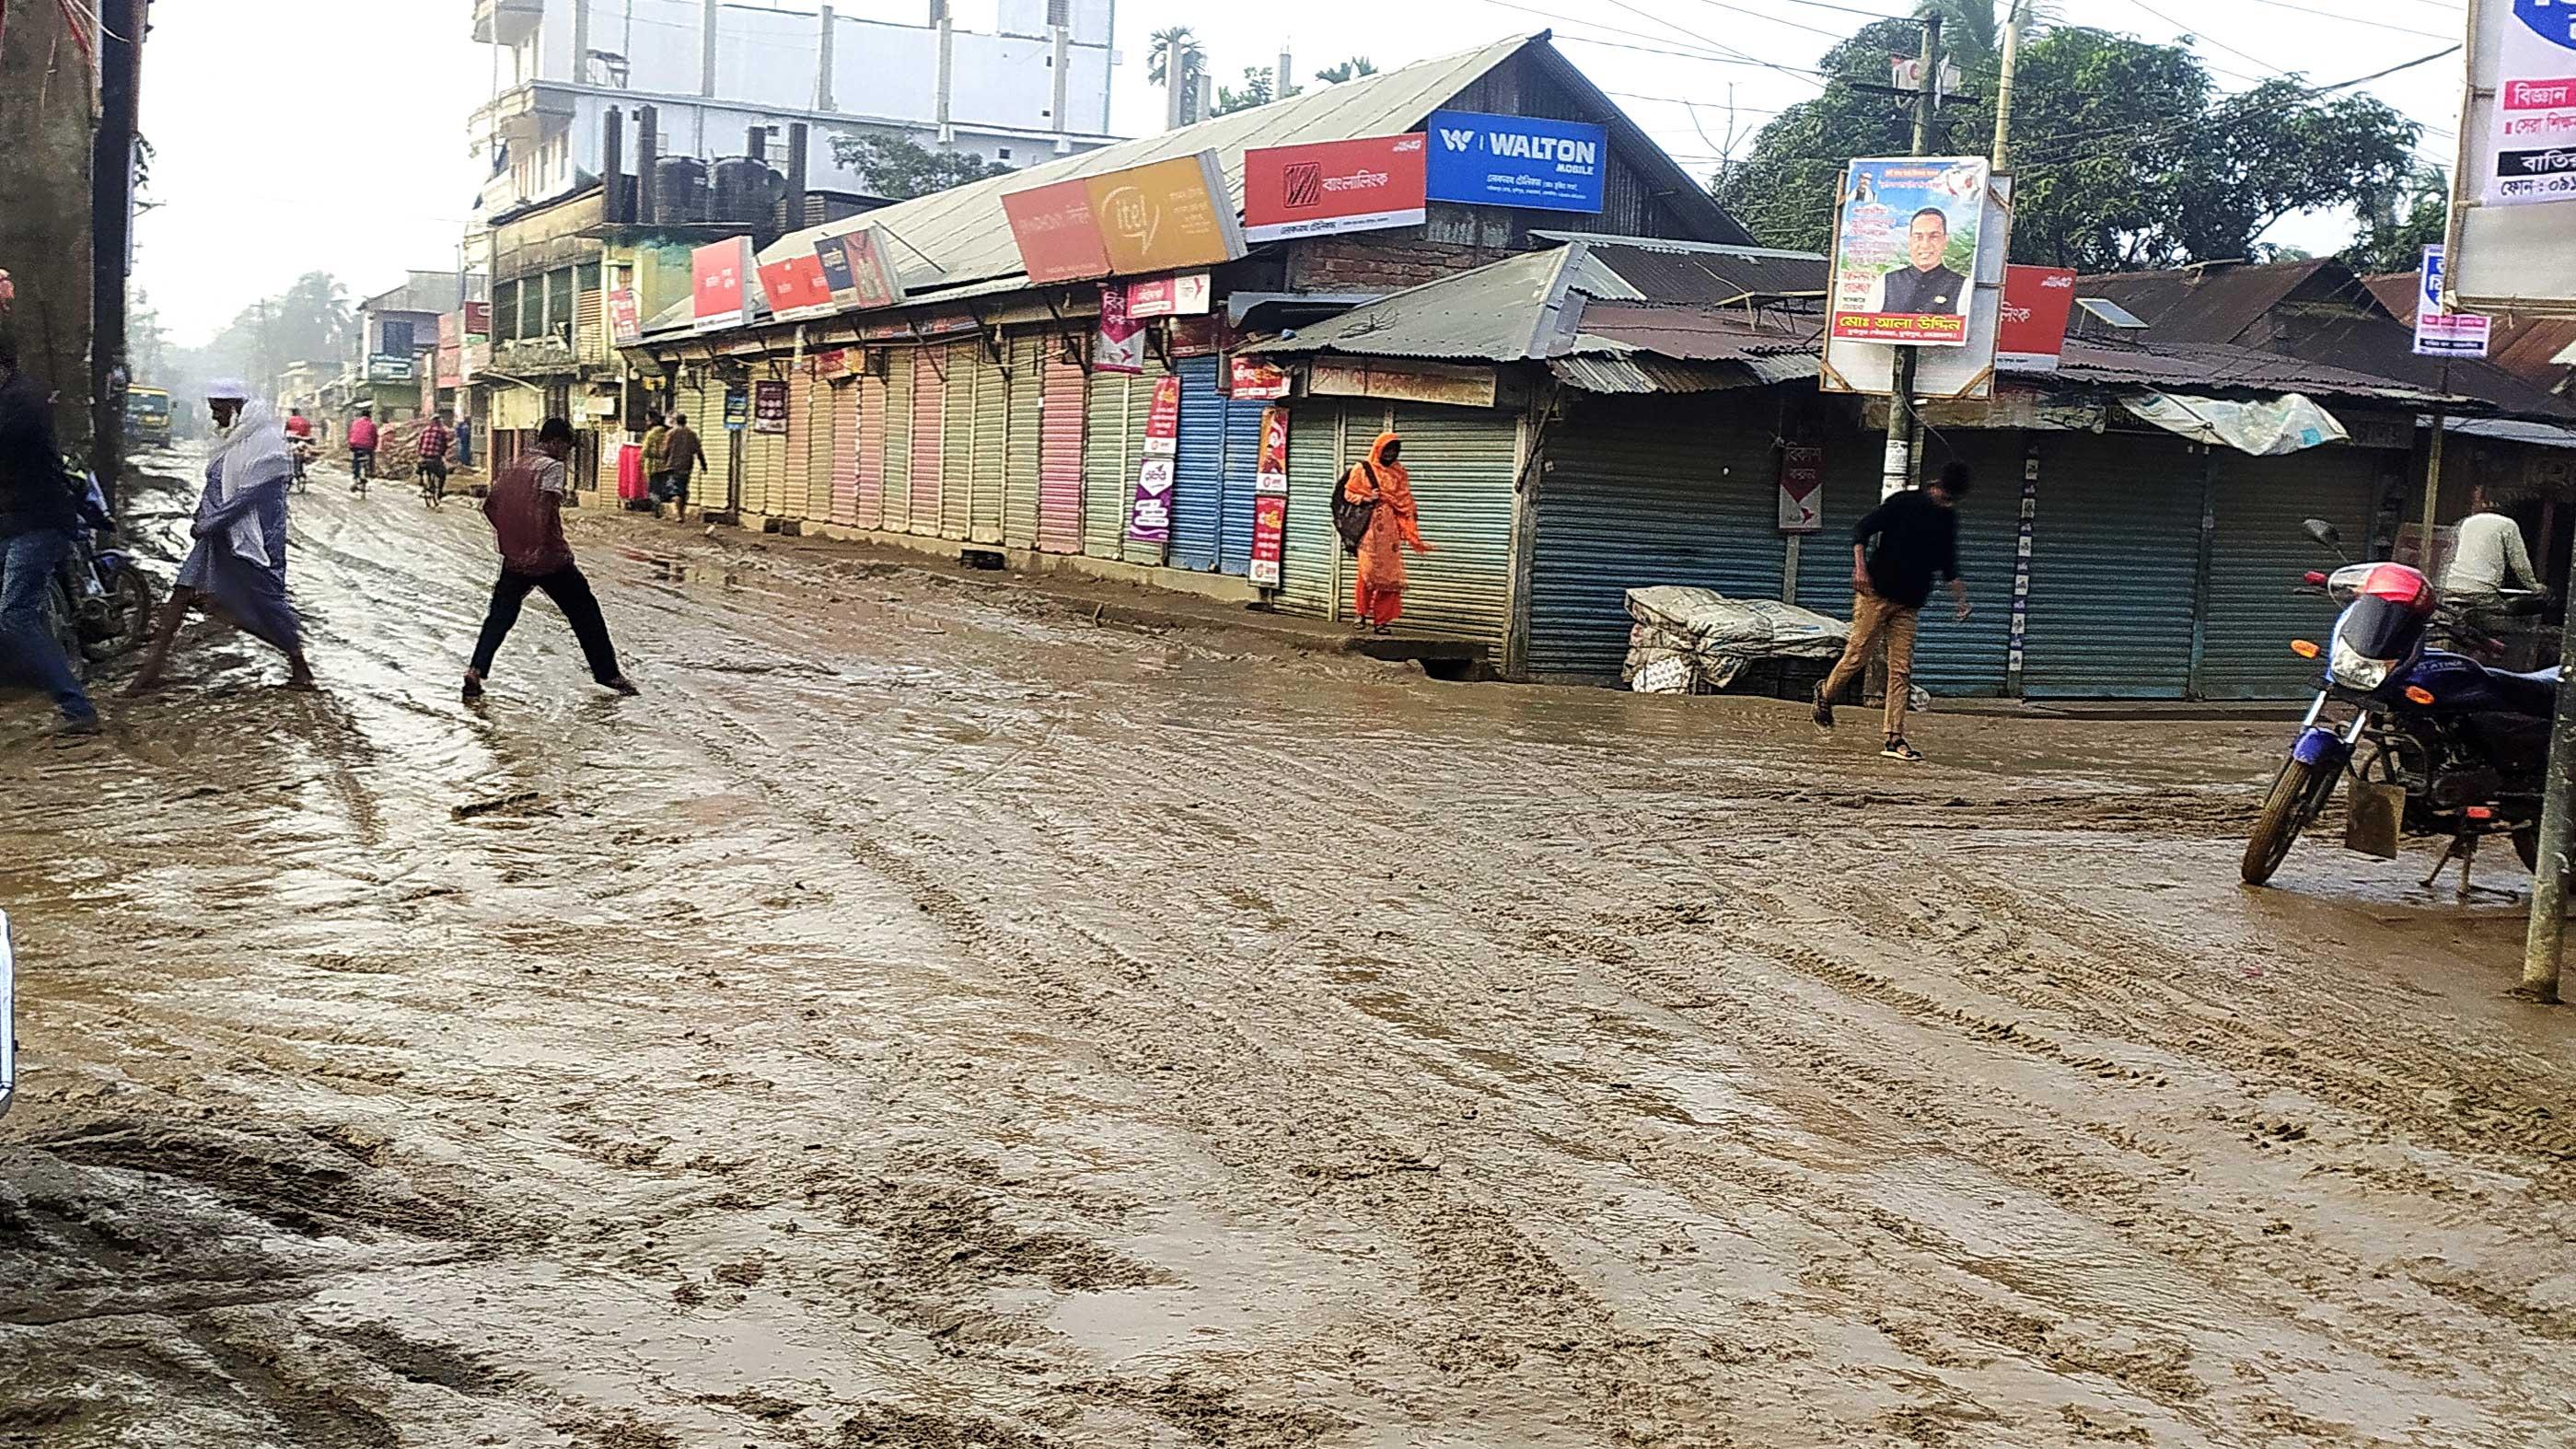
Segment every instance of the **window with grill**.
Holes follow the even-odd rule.
[[[574,273],[572,268],[563,268],[547,274],[543,324],[547,335],[556,336],[574,320]]]

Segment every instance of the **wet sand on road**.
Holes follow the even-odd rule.
[[[2270,891],[2235,885],[2235,858],[2286,727],[1932,716],[1918,768],[1878,759],[1866,728],[1820,743],[1794,707],[1430,680],[1214,631],[1140,631],[874,558],[610,517],[572,530],[643,699],[596,692],[552,607],[529,608],[479,709],[455,697],[493,569],[487,528],[469,504],[431,515],[394,488],[353,502],[323,480],[295,501],[293,574],[323,691],[297,695],[259,646],[190,634],[170,690],[114,710],[103,739],[56,744],[33,702],[0,702],[0,899],[19,924],[24,1095],[0,1130],[0,1443],[57,1446],[826,1446],[2539,1445],[2575,1443],[2576,1063],[2565,1015],[2509,1000],[2520,911],[2415,888],[2422,868],[2303,843]]]

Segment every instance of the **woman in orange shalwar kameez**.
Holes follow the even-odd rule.
[[[1354,467],[1343,484],[1346,499],[1355,503],[1376,503],[1357,551],[1356,618],[1361,625],[1384,634],[1400,614],[1406,575],[1400,547],[1408,547],[1420,555],[1432,551],[1419,532],[1417,511],[1406,470],[1398,462],[1402,445],[1397,434],[1385,431],[1373,441],[1366,461]]]

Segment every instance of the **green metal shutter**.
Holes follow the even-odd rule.
[[[2319,665],[2290,653],[2290,639],[2324,640],[2337,612],[2329,599],[2294,592],[2306,570],[2331,566],[2331,557],[2303,532],[2304,519],[2321,518],[2333,523],[2348,541],[2368,539],[2384,481],[2385,455],[2344,446],[2324,446],[2281,457],[2256,458],[2226,448],[2217,454],[2213,487],[2215,520],[2196,695],[2216,699],[2292,698],[2314,692]]]
[[[1519,459],[1518,412],[1399,404],[1394,410],[1394,430],[1405,440],[1402,457],[1419,510],[1419,531],[1436,552],[1423,556],[1407,555],[1402,619],[1414,629],[1481,642],[1500,651],[1509,625],[1513,544],[1514,487]]]
[[[1289,404],[1289,500],[1283,544],[1283,589],[1277,604],[1283,611],[1329,619],[1342,618],[1341,606],[1348,587],[1347,561],[1332,519],[1331,499],[1347,470],[1342,453],[1347,408],[1343,404],[1321,399],[1299,399]],[[1365,436],[1355,447],[1365,447]]]
[[[1585,403],[1546,442],[1549,466],[1539,486],[1530,596],[1528,669],[1532,674],[1617,679],[1633,626],[1624,601],[1628,588],[1658,585],[1704,586],[1738,598],[1778,598],[1782,587],[1783,540],[1777,531],[1778,462],[1770,429],[1752,426],[1749,412],[1708,410],[1697,417],[1679,416],[1664,398],[1651,408],[1615,401]],[[1405,457],[1411,462],[1416,447],[1408,437]]]
[[[909,532],[911,524],[912,421],[914,414],[914,354],[911,349],[890,351],[884,355],[886,374],[883,395],[883,444],[881,486],[881,528],[890,532]]]
[[[969,539],[979,543],[1001,543],[1003,535],[1004,501],[1009,432],[1012,424],[1010,375],[985,346],[971,345],[974,368],[975,439],[971,459]]]
[[[1138,410],[1131,421],[1130,399],[1138,379],[1101,372],[1093,376],[1086,407],[1083,550],[1089,556],[1114,559],[1121,556],[1125,526],[1132,497],[1133,479],[1126,472],[1131,430],[1141,432],[1143,416]]]
[[[1038,332],[1015,337],[1010,348],[1013,365],[1010,377],[1009,420],[1002,527],[1002,541],[1011,548],[1034,549],[1037,545],[1046,361],[1048,337]]]
[[[2181,698],[2190,678],[2193,599],[2198,569],[2203,460],[2181,442],[2166,436],[2048,434],[2038,478],[2023,692],[2029,697]]]
[[[942,468],[940,474],[941,502],[939,537],[963,541],[970,536],[977,454],[976,380],[980,369],[982,349],[979,343],[952,343],[943,357],[945,398]]]

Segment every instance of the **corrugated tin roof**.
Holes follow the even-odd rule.
[[[1615,344],[1585,339],[1571,331],[1568,298],[1605,295],[1633,301],[1641,294],[1591,259],[1587,245],[1572,244],[1545,251],[1524,253],[1402,291],[1362,307],[1243,351],[1279,355],[1333,351],[1396,358],[1514,361],[1563,356],[1576,351],[1617,351]]]
[[[2467,436],[2560,449],[2576,449],[2576,429],[2552,424],[2506,419],[2477,419],[2450,417],[2445,420],[2445,430]],[[2429,425],[2428,419],[2419,419],[2419,426]]]
[[[2329,267],[2341,269],[2331,258],[2266,264],[2228,263],[2169,270],[2085,275],[2077,280],[2078,295],[2112,300],[2148,323],[2160,341],[2191,343],[2235,343],[2274,308]]]
[[[1559,358],[1548,364],[1554,375],[1571,387],[1594,393],[1698,393],[1755,385],[1769,380],[1750,368],[1739,365],[1669,361],[1644,354],[1626,355],[1606,353]]]
[[[1713,306],[1622,305],[1605,301],[1585,306],[1580,323],[1583,332],[1670,358],[1709,361],[1740,361],[1750,357],[1810,351],[1819,329],[1812,317],[1786,323],[1773,319],[1747,318],[1741,311]]]
[[[932,300],[960,285],[1023,275],[1020,257],[1000,201],[1004,194],[1215,149],[1236,206],[1241,204],[1243,150],[1399,133],[1414,128],[1469,84],[1528,47],[1545,44],[1546,31],[1503,40],[1174,130],[1123,142],[790,234],[760,254],[764,262],[810,252],[816,240],[866,227],[880,228],[895,240],[891,252],[905,286],[919,300]]]
[[[2576,362],[2576,319],[2498,318],[2492,328],[2488,364],[2539,389],[2554,392],[2570,381],[2569,367]],[[2417,309],[2417,275],[2409,271],[2366,276],[2362,281],[2374,297],[2400,321],[2412,325]]]
[[[1827,258],[1819,254],[1562,231],[1535,231],[1533,237],[1587,244],[1597,259],[1620,274],[1646,296],[1663,303],[1724,303],[1746,299],[1821,295],[1826,289]]]
[[[2226,344],[2188,344],[2149,339],[2125,345],[2069,337],[2057,376],[2077,382],[2118,385],[2144,385],[2172,391],[2197,392],[2233,390],[2294,391],[2415,403],[2443,402],[2445,395],[2378,376],[2303,359]]]

